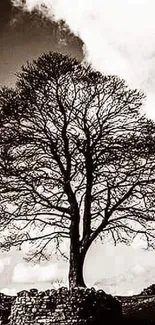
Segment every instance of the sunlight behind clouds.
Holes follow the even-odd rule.
[[[27,0],[25,6],[26,10],[31,10],[35,7],[42,8],[40,4],[45,4],[49,9],[49,13],[54,14],[56,20],[64,19],[72,31],[80,36],[85,43],[87,55],[97,69],[103,70],[105,72],[118,74],[122,77],[130,79],[145,78],[149,72],[151,63],[154,57],[155,45],[155,22],[154,18],[155,4],[153,0],[148,1],[144,0],[126,0],[124,3],[124,0],[75,0],[71,2],[67,0]],[[19,6],[20,0],[14,0],[13,3]],[[143,65],[141,66],[142,61],[143,61]]]
[[[154,16],[155,8],[155,4],[154,0],[87,0],[75,0],[71,1],[67,0],[26,0],[23,8],[30,11],[36,7],[52,18],[58,20],[63,19],[74,34],[78,35],[83,40],[84,44],[85,59],[93,64],[93,67],[102,72],[108,74],[115,74],[126,80],[130,87],[135,87],[143,89],[148,95],[149,104],[146,110],[149,112],[149,116],[155,118],[154,108],[155,96],[154,97],[155,89],[155,21]],[[22,0],[12,0],[12,3],[17,6],[22,4]],[[43,5],[49,7],[47,12]]]

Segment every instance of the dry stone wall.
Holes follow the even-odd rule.
[[[121,305],[119,301],[110,295],[108,295],[102,290],[95,291],[94,288],[90,289],[75,289],[70,291],[66,288],[62,288],[58,290],[48,290],[44,292],[39,292],[35,289],[28,291],[23,291],[18,294],[12,305],[11,312],[8,325],[57,325],[78,324],[85,325],[83,324],[92,325],[109,324],[109,322],[118,321],[120,322],[122,316]]]
[[[101,290],[96,291],[93,289],[78,289],[70,291],[66,288],[62,288],[58,290],[48,290],[44,292],[39,292],[35,289],[28,291],[22,291],[17,294],[17,297],[11,297],[0,293],[0,325],[50,325],[64,325],[71,324],[75,325],[77,324],[98,325],[102,324],[106,325],[112,323],[117,323],[125,325],[155,325],[155,286],[151,286],[147,289],[146,289],[139,295],[124,297],[118,297],[115,299],[111,296],[106,294]],[[122,306],[122,313],[121,310],[121,304]]]
[[[134,295],[136,296],[118,297],[122,304],[123,320],[124,318],[123,324],[126,325],[155,325],[155,295],[150,295],[146,296],[142,295]]]
[[[7,324],[8,322],[8,318],[11,312],[11,308],[13,303],[15,299],[15,297],[8,296],[2,293],[0,293],[0,325],[3,324]]]
[[[144,296],[155,295],[155,284],[152,284],[152,285],[144,289],[140,294],[140,296]]]

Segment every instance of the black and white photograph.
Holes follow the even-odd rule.
[[[111,324],[132,325],[155,325],[155,4],[154,0],[0,0],[0,325],[107,325]]]

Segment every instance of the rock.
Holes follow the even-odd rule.
[[[19,293],[12,307],[11,312],[9,325],[23,325],[27,324],[32,325],[36,324],[55,325],[62,324],[60,325],[74,324],[98,325],[102,324],[107,325],[111,322],[121,322],[122,316],[121,303],[115,298],[110,295],[108,295],[102,290],[97,291],[93,288],[88,289],[80,288],[76,288],[69,291],[67,288],[63,287],[55,291],[49,290],[39,293],[36,289],[32,289],[28,292],[24,291]]]
[[[140,293],[140,297],[142,294],[144,296],[151,295],[155,295],[155,284],[153,284],[147,288],[146,288]]]
[[[136,296],[126,297],[122,297],[121,299],[122,303],[123,319],[124,319],[123,324],[126,325],[151,325],[155,324],[155,296],[150,296],[134,295]]]

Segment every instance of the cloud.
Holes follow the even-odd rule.
[[[0,273],[2,273],[4,269],[4,265],[2,261],[0,261]]]
[[[139,275],[144,273],[145,272],[145,268],[141,265],[140,264],[136,264],[131,270],[134,275]]]
[[[15,288],[2,288],[1,291],[3,293],[6,295],[8,295],[15,296],[17,292]]]
[[[58,20],[64,19],[72,31],[80,36],[84,40],[87,56],[96,68],[102,70],[107,73],[114,73],[131,80],[137,79],[142,84],[146,82],[149,84],[154,83],[152,67],[155,69],[155,57],[154,53],[155,49],[155,24],[154,15],[155,5],[154,0],[141,0],[84,0],[76,0],[72,1],[64,0],[26,0],[25,7],[27,10],[31,10],[35,7],[42,9],[41,4],[45,4],[49,9],[48,12]],[[14,0],[13,3],[19,5],[21,1]]]
[[[59,276],[58,273],[58,268],[56,263],[54,264],[49,264],[44,266],[38,265],[39,264],[33,266],[31,265],[25,265],[24,263],[20,263],[16,265],[13,272],[12,281],[18,283],[27,283],[42,282],[46,282],[51,281]]]
[[[136,236],[132,243],[131,242],[131,247],[135,249],[145,249],[147,245],[147,244],[140,236]]]
[[[72,1],[66,0],[26,0],[23,8],[30,11],[36,7],[53,19],[59,20],[61,19],[65,20],[71,31],[80,37],[84,43],[85,59],[93,64],[94,68],[108,74],[116,74],[120,77],[126,80],[130,87],[142,88],[147,93],[148,99],[148,103],[146,103],[146,109],[150,117],[155,118],[155,112],[151,109],[155,101],[155,97],[154,93],[155,89],[155,23],[154,15],[155,9],[155,4],[154,0],[123,0],[76,0]],[[12,0],[13,4],[17,6],[21,5],[22,0]],[[42,6],[47,5],[48,11]]]
[[[10,265],[11,261],[11,259],[8,255],[7,257],[2,257],[0,260],[0,272],[1,274],[4,270],[5,266],[6,266]]]

